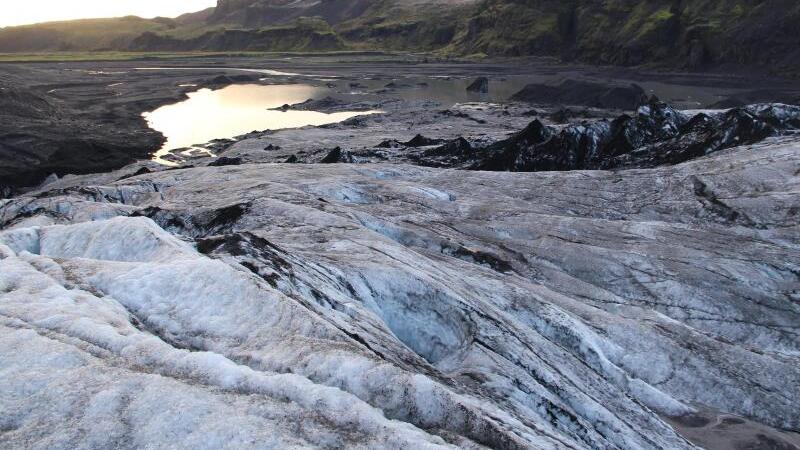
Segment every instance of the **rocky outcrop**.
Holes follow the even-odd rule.
[[[469,92],[478,93],[482,93],[484,94],[489,92],[489,81],[487,77],[478,77],[465,89]]]
[[[443,141],[440,139],[429,138],[418,134],[406,143],[402,144],[408,147],[423,147],[441,144]]]
[[[373,110],[379,107],[379,103],[371,102],[354,102],[328,96],[318,99],[309,99],[303,102],[290,105],[286,104],[276,108],[273,110],[286,111],[294,110],[301,111],[315,111],[328,113],[344,111],[366,111]]]
[[[527,128],[508,139],[491,145],[462,160],[470,169],[527,171],[597,169],[611,169],[623,167],[654,167],[667,164],[676,164],[723,149],[739,145],[756,143],[768,137],[800,131],[800,107],[777,104],[773,105],[754,105],[709,115],[702,113],[690,117],[660,102],[654,102],[640,108],[635,116],[623,115],[612,121],[600,121],[572,124],[560,131],[546,126],[536,119]]]
[[[574,121],[566,125],[547,125],[545,119],[535,119],[523,129],[506,138],[487,143],[485,139],[473,142],[463,137],[445,140],[429,138],[419,135],[407,142],[401,142],[395,139],[386,140],[375,146],[353,151],[351,160],[342,162],[369,162],[384,161],[403,162],[432,167],[444,167],[473,170],[530,172],[548,171],[595,170],[630,168],[647,168],[677,164],[733,147],[758,143],[768,138],[800,133],[800,106],[777,104],[750,105],[725,111],[712,111],[690,115],[675,109],[653,97],[633,115],[624,114],[612,119],[586,119]]]
[[[208,88],[215,89],[221,88],[232,84],[241,83],[253,83],[258,82],[260,77],[255,75],[219,75],[203,83],[203,86]]]
[[[531,103],[557,105],[577,105],[608,109],[633,110],[646,103],[648,98],[644,90],[639,86],[635,84],[627,86],[622,85],[606,84],[571,79],[567,79],[557,85],[535,84],[528,85],[512,96],[511,100]]]
[[[341,150],[341,147],[336,147],[328,152],[318,163],[324,164],[343,163],[349,163],[353,162],[353,159],[349,152]]]
[[[208,164],[210,166],[222,167],[223,166],[233,166],[242,164],[242,158],[232,158],[223,156],[214,160],[214,161]]]

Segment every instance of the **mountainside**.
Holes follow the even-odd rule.
[[[793,0],[691,0],[441,0],[430,2],[410,0],[219,0],[218,7],[172,19],[125,18],[53,23],[0,29],[0,52],[85,51],[109,50],[128,51],[190,51],[194,50],[311,51],[352,49],[434,51],[443,55],[546,56],[597,63],[628,66],[646,64],[698,70],[723,65],[751,67],[794,76],[800,72],[800,40],[793,27],[800,22],[800,3]]]
[[[219,0],[219,4],[210,18],[211,23],[231,23],[251,28],[287,23],[302,17],[319,17],[332,25],[363,15],[372,6],[382,3],[369,0],[328,0],[324,1],[312,0],[269,0],[265,1],[243,0]]]
[[[0,28],[0,52],[12,53],[19,52],[93,51],[114,50],[123,50],[128,48],[132,40],[144,33],[157,31],[162,32],[168,30],[172,23],[170,19],[159,20],[155,19],[150,20],[131,16],[119,18],[63,21],[13,27]]]
[[[456,47],[466,52],[482,52],[488,54],[520,55],[543,54],[587,61],[623,65],[635,65],[647,63],[663,63],[692,68],[724,63],[765,66],[771,68],[796,70],[800,56],[795,26],[800,20],[800,3],[792,0],[760,0],[745,2],[737,0],[612,0],[608,1],[590,0],[557,1],[553,0],[490,0],[480,3],[476,13],[468,20],[467,32],[455,40]]]

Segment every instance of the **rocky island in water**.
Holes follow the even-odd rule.
[[[77,60],[43,44],[79,45],[56,32],[72,22],[0,29],[0,51],[51,52],[59,57],[1,56],[0,107],[0,447],[11,449],[437,449],[800,450],[800,86],[790,54],[745,52],[757,36],[737,34],[739,54],[717,41],[722,34],[773,20],[768,42],[787,44],[782,23],[798,12],[795,4],[774,0],[729,17],[735,2],[705,1],[703,12],[678,1],[664,11],[649,0],[637,5],[638,43],[621,48],[585,22],[587,14],[622,20],[611,2],[521,2],[525,15],[544,10],[556,17],[558,56],[542,50],[549,34],[530,15],[517,17],[526,37],[500,32],[509,22],[508,1],[375,2],[343,1],[230,1],[203,12],[152,22],[164,26],[113,41],[117,52],[191,52]],[[196,51],[275,50],[277,32],[312,47],[284,53],[224,55]],[[697,30],[687,23],[712,14],[722,31]],[[209,28],[189,38],[175,30],[200,24]],[[777,18],[763,8],[781,3],[787,13]],[[588,44],[588,35],[609,46],[603,53]],[[380,42],[394,52],[364,50]]]

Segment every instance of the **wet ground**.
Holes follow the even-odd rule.
[[[683,108],[699,108],[729,97],[780,96],[797,88],[796,84],[780,80],[743,78],[727,74],[678,74],[560,65],[540,60],[477,62],[429,62],[413,56],[357,55],[251,58],[207,58],[149,61],[8,64],[0,65],[0,189],[8,194],[9,188],[36,184],[51,174],[88,173],[109,170],[149,156],[163,148],[167,138],[149,126],[142,114],[186,99],[189,94],[205,88],[220,89],[231,84],[275,85],[298,84],[309,90],[309,98],[333,97],[344,102],[378,105],[400,100],[412,111],[425,105],[446,108],[455,103],[472,102],[501,102],[528,83],[554,83],[567,78],[626,84],[636,82],[646,91]],[[264,113],[264,120],[246,124],[254,131],[301,125],[303,121],[288,121],[276,124],[277,115]],[[198,141],[206,141],[212,134],[219,139],[238,134],[242,130],[220,130],[205,123],[197,123]],[[489,78],[489,92],[485,94],[469,93],[465,89],[478,75]],[[181,147],[204,143],[186,140],[166,147]],[[322,123],[319,117],[306,124]]]
[[[793,450],[800,449],[800,434],[793,432],[775,429],[739,416],[721,413],[707,408],[700,408],[698,413],[688,417],[664,419],[682,435],[692,442],[708,450]]]

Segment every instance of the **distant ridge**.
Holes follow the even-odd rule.
[[[784,0],[524,0],[219,0],[217,7],[171,19],[142,19],[134,17],[58,22],[0,29],[0,52],[119,51],[293,51],[382,50],[434,52],[443,56],[549,56],[592,63],[626,66],[648,65],[680,69],[699,69],[725,67],[747,68],[781,75],[800,76],[800,36],[795,29],[800,20],[800,1]]]

